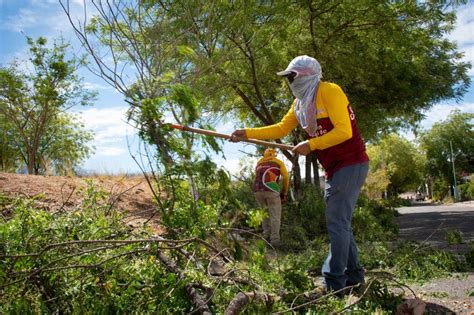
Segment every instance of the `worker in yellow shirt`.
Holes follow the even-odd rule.
[[[255,171],[255,178],[254,189],[257,202],[260,206],[268,211],[268,218],[264,219],[263,224],[263,235],[265,239],[270,241],[270,244],[274,247],[279,247],[280,243],[280,228],[282,204],[287,198],[289,183],[288,172],[283,162],[276,157],[276,150],[269,148],[265,150],[264,155],[257,163]]]
[[[331,245],[328,256],[322,268],[326,289],[337,291],[347,286],[359,284],[364,282],[364,271],[359,262],[358,253],[351,226],[352,215],[361,189],[368,172],[368,158],[363,140],[358,130],[354,113],[345,94],[337,84],[321,81],[322,74],[319,62],[314,58],[307,56],[298,56],[291,61],[285,70],[277,73],[287,79],[295,100],[290,109],[280,122],[266,127],[239,129],[232,133],[231,141],[238,141],[236,137],[260,139],[278,139],[284,137],[299,124],[306,132],[311,139],[299,143],[292,151],[297,154],[307,155],[313,150],[326,173],[325,197],[326,205],[325,214],[327,227]]]

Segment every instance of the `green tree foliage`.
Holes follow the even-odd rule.
[[[163,113],[176,111],[173,116],[179,121],[186,122],[187,112],[191,107],[182,102],[190,98],[173,97],[174,85],[187,86],[186,90],[196,98],[194,112],[201,114],[198,120],[191,120],[187,123],[212,123],[222,116],[239,118],[237,125],[267,125],[278,121],[288,109],[293,98],[283,80],[274,73],[285,68],[293,57],[303,54],[313,55],[321,62],[325,79],[340,84],[347,93],[356,112],[364,137],[371,139],[402,127],[416,126],[422,117],[421,113],[435,102],[449,98],[460,98],[469,86],[468,65],[463,62],[455,44],[444,38],[456,22],[454,9],[463,1],[396,2],[350,1],[313,1],[297,2],[284,0],[276,2],[260,1],[231,2],[225,1],[164,1],[148,0],[140,3],[122,2],[108,6],[99,1],[92,4],[99,14],[84,25],[74,25],[79,37],[97,64],[97,73],[124,94],[131,107],[131,116],[157,146],[158,154],[170,162],[173,158],[169,156],[161,123],[164,119]],[[295,180],[299,178],[298,158],[289,152],[283,152],[293,163]],[[302,130],[296,130],[285,141],[296,143],[305,138]],[[127,85],[122,77],[122,69],[138,78],[133,86]],[[109,52],[113,60],[112,64],[107,64],[99,47]],[[66,1],[61,1],[66,13],[71,15]],[[146,116],[154,111],[162,116]],[[306,167],[306,176],[310,175],[311,167]],[[306,163],[318,168],[309,158]]]
[[[68,45],[62,39],[54,43],[52,48],[47,47],[46,39],[40,37],[35,41],[31,38],[27,39],[30,46],[30,61],[33,69],[31,73],[22,70],[17,62],[13,63],[6,67],[0,68],[0,120],[8,122],[0,126],[3,135],[6,135],[7,143],[2,142],[2,166],[2,170],[13,170],[20,166],[26,166],[29,174],[38,174],[50,171],[58,173],[67,173],[89,155],[91,150],[86,143],[92,139],[92,134],[84,129],[77,119],[66,111],[77,105],[89,105],[94,98],[94,93],[84,90],[80,78],[74,73],[80,65],[81,61],[75,58],[67,59],[66,52]]]
[[[214,118],[207,113],[205,99],[206,91],[201,91],[187,79],[194,72],[196,65],[193,51],[180,43],[187,34],[173,31],[170,12],[163,9],[162,4],[153,1],[104,3],[99,1],[91,4],[99,14],[91,19],[87,25],[73,25],[83,45],[94,61],[96,73],[123,94],[125,101],[130,104],[127,118],[138,130],[139,136],[143,140],[142,151],[135,158],[144,171],[154,191],[159,210],[165,224],[173,227],[186,226],[189,222],[181,218],[188,218],[192,221],[201,220],[200,215],[207,205],[216,202],[219,206],[219,213],[239,209],[240,205],[230,190],[229,173],[218,170],[208,157],[210,152],[220,153],[219,144],[214,138],[173,131],[167,123],[173,120],[180,124],[212,129],[211,122]],[[216,180],[221,189],[228,192],[225,199],[208,193],[210,186],[216,185]],[[122,72],[137,79],[130,84],[122,76]],[[66,1],[61,1],[66,14],[70,14]],[[107,59],[101,58],[105,51],[113,58]],[[117,71],[124,68],[124,72]]]
[[[422,112],[431,107],[434,103],[447,98],[459,98],[465,93],[470,81],[466,71],[471,65],[461,61],[462,54],[457,51],[456,43],[448,41],[445,35],[453,29],[456,18],[454,9],[461,1],[386,1],[319,1],[297,2],[300,15],[293,12],[292,17],[301,16],[296,21],[300,27],[301,36],[296,37],[299,54],[311,52],[321,63],[325,79],[339,83],[349,95],[349,99],[356,111],[359,125],[368,140],[380,135],[380,131],[389,132],[404,126],[412,126],[422,119]]]
[[[413,127],[423,118],[422,112],[441,100],[449,98],[461,98],[470,83],[466,72],[470,65],[463,62],[455,44],[444,37],[454,27],[455,15],[453,9],[460,2],[433,1],[425,2],[321,1],[294,2],[290,1],[269,2],[253,1],[240,2],[178,1],[165,2],[149,1],[155,4],[160,4],[172,19],[171,25],[175,34],[188,34],[178,38],[178,42],[186,48],[191,65],[187,83],[206,93],[209,110],[222,114],[232,113],[239,118],[239,125],[267,125],[279,120],[289,107],[292,97],[282,80],[275,75],[276,71],[284,69],[289,61],[297,55],[306,54],[313,55],[321,62],[325,79],[340,84],[348,94],[350,102],[356,110],[359,123],[365,137],[369,140],[403,127]],[[286,140],[295,143],[305,138],[299,129]],[[286,157],[293,161],[295,178],[299,178],[299,170],[296,158],[285,152]],[[306,177],[310,176],[310,167],[306,167]]]
[[[375,200],[383,198],[384,194],[387,190],[390,183],[390,181],[386,167],[382,167],[378,169],[370,169],[363,188],[364,191],[371,200]],[[372,149],[369,149],[369,154],[372,155],[377,153],[371,153]]]
[[[425,152],[427,161],[426,172],[432,178],[434,182],[438,181],[454,185],[454,180],[452,158],[454,158],[455,171],[458,181],[462,174],[470,174],[474,172],[474,132],[473,125],[474,113],[463,113],[459,111],[453,111],[444,121],[436,123],[428,130],[422,132],[420,138],[421,146]],[[447,192],[447,185],[437,185],[443,192]],[[440,196],[446,195],[440,191]],[[451,153],[451,146],[453,151]]]
[[[12,131],[11,123],[0,111],[0,170],[4,172],[14,172],[19,166],[19,162],[16,158],[16,153],[14,143],[10,140],[13,138]]]
[[[181,2],[167,2],[165,8],[173,15],[176,34],[186,30],[191,33],[183,38],[197,60],[195,66],[200,80],[192,80],[212,96],[211,101],[220,112],[236,111],[245,123],[268,124],[277,121],[286,110],[292,97],[275,72],[285,68],[290,59],[299,54],[311,54],[321,62],[325,79],[339,83],[349,95],[350,100],[358,111],[358,115],[365,137],[372,138],[382,129],[388,131],[392,128],[413,125],[422,118],[421,113],[434,103],[443,99],[462,96],[469,84],[469,78],[466,73],[469,65],[461,61],[462,55],[457,52],[455,44],[446,40],[444,35],[452,29],[455,19],[453,8],[444,1],[412,2],[337,1],[330,3],[326,1],[292,2],[279,1],[277,5],[267,2],[209,3],[205,1]]]
[[[35,165],[35,170],[42,174],[69,174],[80,162],[85,160],[91,153],[93,148],[87,145],[93,139],[93,133],[85,129],[84,125],[75,115],[64,113],[59,113],[54,122],[48,125],[42,138],[38,152],[38,159]]]
[[[394,195],[409,190],[414,190],[422,183],[423,177],[423,157],[414,145],[408,141],[395,134],[390,134],[383,138],[378,144],[368,146],[368,153],[371,161],[370,166],[370,173],[374,176],[381,177],[381,172],[387,175],[389,182],[388,186],[386,187],[388,192]]]

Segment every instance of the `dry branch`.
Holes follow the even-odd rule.
[[[274,303],[275,297],[269,294],[261,292],[239,292],[229,304],[224,313],[226,315],[235,315],[240,314],[244,307],[248,304],[256,300],[263,301],[266,305],[270,305]]]
[[[201,314],[208,315],[212,315],[212,312],[209,306],[207,297],[202,295],[196,288],[204,288],[204,289],[208,295],[212,289],[205,287],[200,284],[194,283],[188,283],[186,286],[186,290],[193,304],[196,308],[196,311]],[[161,250],[157,250],[157,257],[164,265],[169,271],[176,274],[180,280],[184,280],[186,278],[185,276],[178,267],[175,261],[170,258]]]

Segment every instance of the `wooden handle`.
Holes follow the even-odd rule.
[[[196,128],[175,124],[169,124],[169,126],[175,129],[185,131],[202,134],[222,138],[227,139],[231,139],[231,135],[219,133],[214,131]],[[281,144],[267,141],[238,137],[235,138],[240,141],[251,143],[268,147],[273,147],[282,149],[287,150],[291,150],[295,147],[287,144]]]

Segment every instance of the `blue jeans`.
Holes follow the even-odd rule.
[[[331,179],[326,180],[325,191],[326,211],[325,209],[326,222],[330,240],[330,246],[329,253],[322,267],[322,271],[327,289],[336,291],[346,286],[364,282],[364,271],[359,262],[358,252],[353,236],[351,224],[352,216],[360,191],[368,172],[368,163],[364,163],[348,166],[343,168],[334,173]]]

